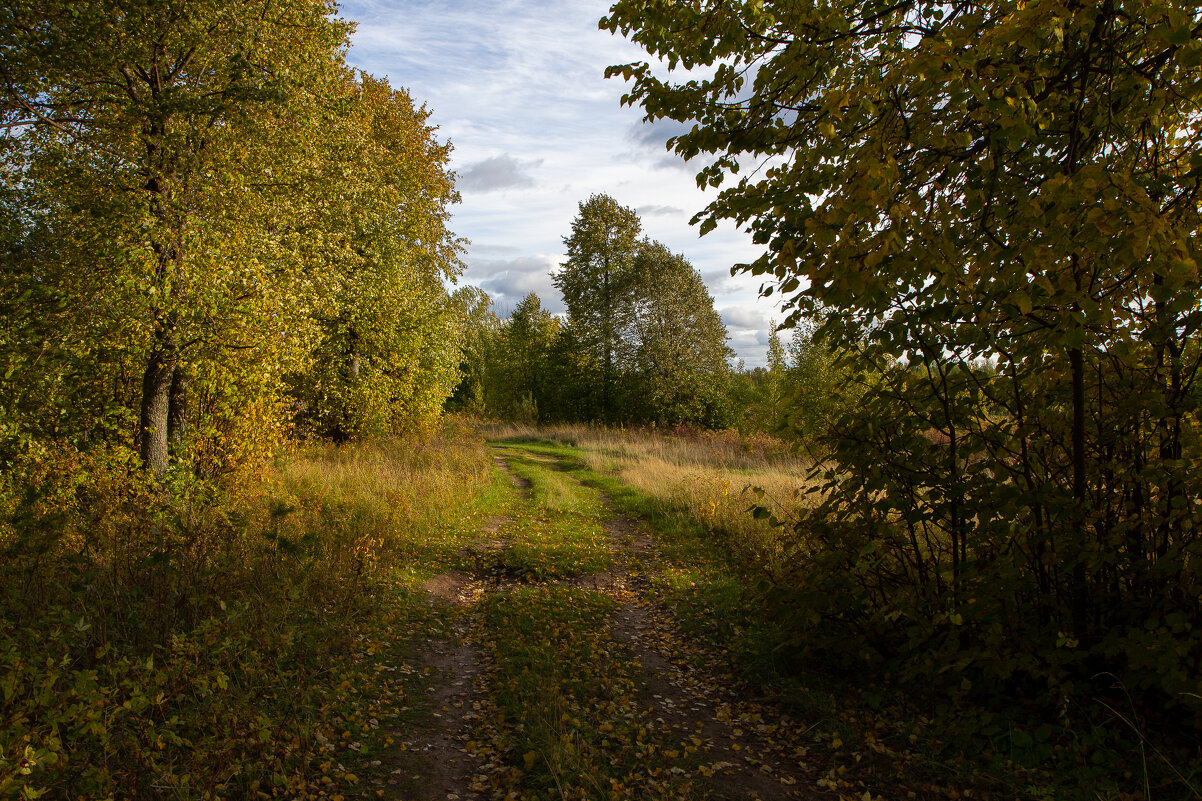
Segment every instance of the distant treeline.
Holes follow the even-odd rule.
[[[532,292],[502,322],[484,297],[470,313],[462,382],[451,401],[450,407],[505,419],[533,421],[585,421],[615,424],[675,424],[685,422],[711,427],[724,427],[733,419],[726,330],[700,275],[683,256],[671,253],[664,245],[641,236],[641,225],[636,213],[603,194],[582,201],[570,235],[564,238],[567,258],[554,278],[567,306],[566,322],[550,314]]]

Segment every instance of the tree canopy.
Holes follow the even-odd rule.
[[[727,360],[733,353],[727,345],[726,328],[700,275],[683,255],[671,253],[663,244],[652,241],[642,241],[636,259],[637,286],[633,330],[636,344],[633,357],[633,385],[637,406],[636,416],[663,424],[694,422],[713,427],[722,425],[728,417],[725,378],[729,370]]]
[[[815,339],[843,355],[849,383],[865,393],[841,424],[826,502],[803,525],[829,539],[816,561],[853,579],[832,593],[818,570],[807,573],[831,616],[857,627],[886,654],[937,636],[954,652],[971,632],[980,653],[1017,653],[1032,630],[1040,631],[1047,659],[1067,631],[1076,650],[1053,661],[1125,670],[1123,626],[1176,611],[1199,620],[1198,606],[1169,600],[1191,596],[1198,579],[1193,561],[1169,556],[1197,550],[1196,476],[1184,466],[1197,455],[1200,199],[1202,176],[1202,22],[1196,4],[1172,0],[1143,3],[988,2],[954,5],[919,0],[837,7],[826,3],[618,1],[601,26],[624,33],[680,75],[643,62],[609,68],[633,83],[625,102],[642,105],[648,117],[696,124],[669,143],[684,158],[705,156],[697,182],[723,189],[697,219],[704,232],[725,218],[747,227],[765,252],[744,270],[765,277],[764,294],[779,293],[792,322],[822,304],[826,313]],[[1186,704],[1182,679],[1197,663],[1176,643],[1173,669],[1123,673]],[[995,676],[1053,675],[1014,658],[995,665]],[[899,614],[916,623],[900,629],[884,622]]]
[[[132,2],[16,2],[0,10],[0,36],[6,43],[0,70],[5,226],[3,305],[14,312],[0,347],[5,386],[4,447],[18,450],[33,437],[128,445],[156,475],[173,460],[205,472],[238,464],[274,440],[289,416],[283,393],[285,376],[305,374],[305,414],[342,419],[355,431],[369,418],[387,428],[428,426],[454,381],[458,324],[445,313],[447,298],[441,281],[460,270],[446,208],[454,199],[447,153],[409,97],[368,76],[355,77],[343,61],[349,27],[321,2]],[[359,358],[358,380],[333,380],[336,370]]]
[[[641,222],[633,209],[621,206],[609,195],[594,195],[581,203],[570,234],[563,239],[568,258],[554,275],[555,284],[563,296],[576,336],[594,355],[598,363],[602,414],[605,421],[614,421],[618,416],[616,390],[618,370],[629,360],[628,330],[633,321],[636,286],[636,257],[638,253]]]
[[[701,276],[682,254],[674,254],[661,243],[642,237],[639,216],[607,195],[593,195],[581,204],[570,235],[564,238],[568,256],[552,278],[565,297],[566,320],[551,314],[534,292],[527,295],[504,321],[493,311],[481,311],[471,329],[471,358],[451,406],[528,422],[569,421],[722,427],[731,421],[727,332]]]
[[[699,274],[682,255],[673,254],[662,244],[641,236],[641,222],[635,212],[606,195],[595,195],[582,202],[570,236],[563,239],[569,256],[553,279],[564,296],[570,332],[596,366],[602,420],[613,422],[621,420],[668,423],[685,421],[716,425],[725,419],[725,382],[728,354],[726,329]]]

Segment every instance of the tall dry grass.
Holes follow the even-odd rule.
[[[576,424],[559,424],[543,426],[495,422],[481,425],[478,430],[489,440],[541,440],[573,446],[616,459],[658,459],[673,465],[744,471],[784,470],[803,474],[810,463],[794,454],[790,445],[782,440],[763,434],[744,435],[732,430],[712,431],[682,425],[671,429],[637,428],[628,429]]]
[[[813,486],[806,478],[812,463],[794,453],[787,443],[761,434],[748,437],[732,431],[705,431],[684,427],[663,431],[651,429],[619,429],[578,425],[533,426],[510,423],[495,423],[482,426],[481,431],[489,440],[539,440],[578,448],[581,462],[587,469],[613,478],[654,500],[666,512],[683,515],[695,521],[742,561],[773,576],[781,575],[798,543],[792,532],[781,526],[773,526],[768,518],[756,518],[750,509],[755,506],[770,508],[774,517],[785,522],[795,518],[814,498],[805,492]]]
[[[272,480],[263,483],[263,493],[255,503],[264,526],[270,526],[282,503],[291,511],[276,524],[284,536],[319,540],[324,562],[332,569],[367,576],[416,562],[447,546],[464,528],[464,501],[478,495],[489,485],[491,462],[480,438],[462,436],[424,441],[397,439],[371,442],[351,447],[311,447],[277,468]]]
[[[479,437],[455,436],[424,441],[395,440],[338,448],[307,448],[218,487],[175,472],[156,482],[123,452],[82,454],[65,449],[34,454],[0,488],[0,685],[0,797],[156,797],[198,798],[315,797],[313,767],[367,709],[352,694],[379,695],[372,657],[410,626],[422,607],[397,574],[436,568],[478,514],[483,496],[494,484],[489,454]]]

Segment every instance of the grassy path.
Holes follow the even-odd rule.
[[[89,538],[91,568],[80,574],[77,554],[61,549],[34,573],[23,561],[9,565],[5,613],[0,619],[0,798],[351,799],[771,799],[1144,798],[1148,793],[1091,792],[1092,765],[1060,776],[1020,764],[1021,748],[1062,746],[1032,738],[1027,721],[1001,735],[973,730],[984,713],[912,702],[863,674],[844,682],[789,652],[797,645],[763,576],[792,554],[747,511],[749,483],[777,493],[798,485],[797,465],[724,438],[706,442],[604,431],[516,431],[501,427],[492,446],[473,434],[313,450],[281,463],[211,510],[207,497],[121,513]],[[1081,738],[1061,761],[1092,759],[1091,740]],[[142,522],[169,511],[177,522],[160,533]],[[42,583],[41,594],[23,593],[33,575]],[[1125,779],[1138,783],[1140,753]]]
[[[421,710],[393,748],[382,755],[373,786],[380,797],[424,799],[503,799],[747,799],[839,797],[840,776],[813,761],[805,724],[733,695],[722,657],[687,638],[649,592],[664,559],[643,523],[615,512],[608,498],[573,475],[570,453],[544,444],[494,445],[497,465],[512,477],[509,491],[472,540],[459,549],[450,570],[424,582],[431,605],[449,613],[449,626],[428,641],[415,640],[403,671],[413,676]]]

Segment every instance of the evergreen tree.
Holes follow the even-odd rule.
[[[537,295],[531,291],[515,308],[503,331],[504,342],[508,355],[508,380],[511,410],[522,412],[518,416],[537,422],[540,418],[540,411],[549,407],[549,361],[552,348],[560,329],[560,321],[543,308]]]

